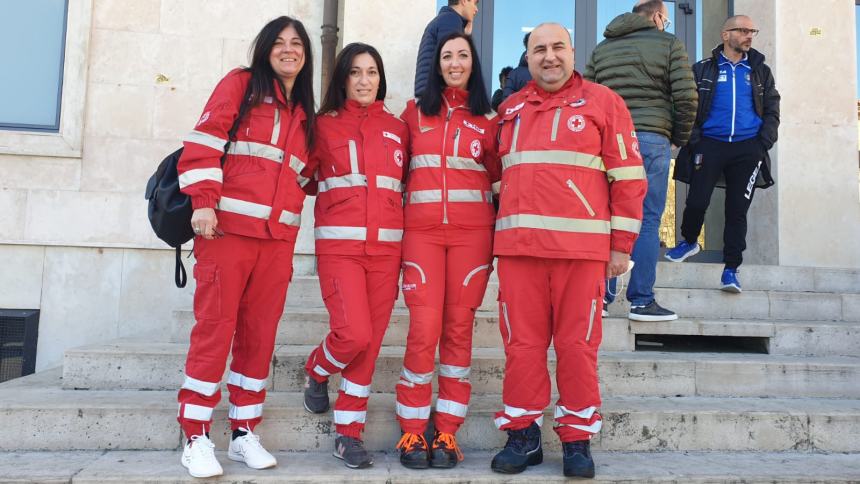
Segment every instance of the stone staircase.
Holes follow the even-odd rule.
[[[605,320],[600,362],[604,428],[593,442],[599,482],[860,482],[860,271],[747,265],[741,275],[745,292],[735,296],[714,289],[722,267],[716,264],[658,264],[658,300],[684,317],[668,323],[637,323],[626,320],[627,306],[618,300]],[[179,465],[180,432],[176,421],[176,390],[181,382],[193,313],[177,310],[172,333],[157,338],[120,340],[68,350],[62,368],[0,384],[0,468],[0,482],[172,482],[192,480]],[[472,373],[473,396],[468,417],[458,436],[467,460],[453,471],[408,471],[400,466],[392,449],[400,434],[394,415],[393,391],[401,366],[409,318],[401,298],[398,302],[376,368],[368,415],[367,446],[377,452],[375,469],[363,472],[347,470],[330,456],[334,433],[330,415],[311,415],[301,407],[304,358],[327,331],[327,315],[320,299],[317,278],[306,276],[293,279],[274,354],[263,423],[257,428],[268,448],[279,450],[280,467],[273,471],[253,471],[222,458],[226,482],[325,482],[351,480],[375,482],[492,482],[561,481],[559,445],[550,427],[552,408],[548,409],[543,441],[549,452],[546,463],[517,476],[494,475],[488,468],[493,451],[504,444],[505,435],[492,426],[492,414],[499,408],[504,361],[495,302],[497,283],[493,278],[475,322]],[[223,450],[228,440],[225,397],[215,413],[214,442]],[[329,388],[338,388],[336,376]]]

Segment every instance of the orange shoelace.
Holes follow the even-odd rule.
[[[443,446],[438,444],[444,444],[444,447],[454,450],[458,458],[458,461],[463,461],[464,457],[457,443],[456,439],[454,435],[449,433],[439,432],[436,436],[433,443],[433,448],[441,447]]]
[[[403,434],[401,438],[396,445],[395,449],[409,451],[416,446],[420,444],[423,445],[424,450],[428,448],[427,443],[423,435],[409,432]]]

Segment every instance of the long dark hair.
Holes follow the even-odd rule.
[[[346,101],[346,81],[349,75],[354,58],[361,54],[369,54],[375,61],[380,78],[380,82],[377,94],[376,100],[384,100],[387,90],[386,78],[382,59],[379,53],[373,46],[362,43],[350,43],[339,52],[335,60],[335,66],[319,112],[324,113],[337,110],[343,107]]]
[[[427,86],[417,102],[418,107],[424,115],[433,116],[438,115],[441,109],[442,101],[442,94],[446,85],[439,68],[442,49],[448,41],[458,38],[465,39],[471,51],[472,59],[472,71],[465,89],[469,92],[469,104],[470,112],[474,115],[484,115],[492,111],[483,79],[481,67],[477,52],[471,36],[459,32],[455,32],[442,38],[438,44],[433,63],[434,74],[429,76]]]
[[[281,16],[267,23],[257,35],[251,46],[251,65],[245,70],[251,73],[251,83],[249,103],[251,107],[260,104],[267,96],[277,100],[273,86],[276,79],[284,98],[292,99],[294,110],[296,105],[301,106],[307,118],[307,122],[305,127],[306,143],[309,149],[314,143],[314,135],[315,101],[313,87],[313,58],[310,38],[302,22],[291,17]],[[270,62],[270,54],[279,35],[284,29],[291,26],[294,28],[303,44],[305,63],[296,78],[289,97],[283,82],[275,75]]]

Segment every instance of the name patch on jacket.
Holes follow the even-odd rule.
[[[399,144],[402,144],[400,137],[392,133],[385,131],[382,132],[384,138],[386,138],[391,139],[395,141]]]
[[[467,127],[483,135],[485,132],[485,130],[465,120],[463,120],[463,124]]]
[[[505,115],[509,115],[523,108],[525,104],[523,101],[522,103],[507,109]]]

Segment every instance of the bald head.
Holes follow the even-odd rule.
[[[750,17],[745,15],[738,15],[730,17],[724,22],[721,33],[721,37],[723,41],[723,53],[734,62],[741,58],[750,50],[753,38],[758,31],[754,23]]]
[[[531,33],[528,40],[526,56],[530,74],[540,88],[549,92],[554,92],[561,88],[570,78],[573,74],[574,54],[570,32],[563,26],[557,23],[548,22],[539,24]]]
[[[740,23],[748,23],[746,22],[752,23],[752,19],[748,16],[744,15],[737,15],[727,18],[723,25],[721,30],[725,31],[729,29],[738,27]]]

